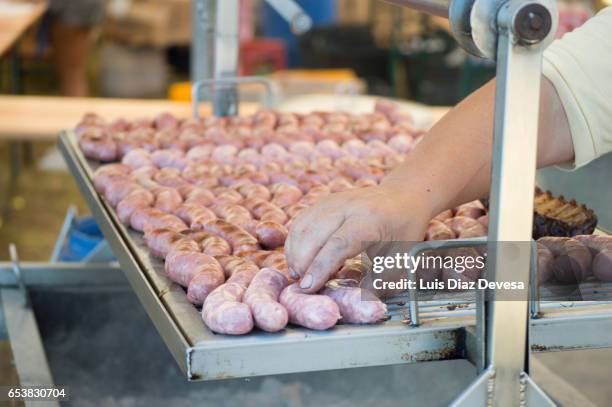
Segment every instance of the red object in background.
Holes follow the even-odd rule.
[[[560,6],[559,17],[559,26],[556,34],[556,38],[561,38],[565,33],[570,32],[584,24],[593,15],[593,11],[589,7],[579,4],[576,5]]]
[[[256,39],[242,43],[240,48],[240,75],[258,75],[270,73],[279,70],[286,69],[287,65],[287,52],[285,43],[281,40],[273,39]]]

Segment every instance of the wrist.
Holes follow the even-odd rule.
[[[390,199],[393,199],[396,205],[401,208],[409,208],[411,216],[416,216],[422,218],[427,222],[444,209],[438,210],[438,205],[436,201],[435,195],[430,188],[412,182],[387,177],[381,182],[380,187]]]

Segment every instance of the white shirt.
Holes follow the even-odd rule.
[[[573,141],[575,156],[573,168],[578,168],[603,155],[612,151],[612,6],[604,9],[578,29],[553,42],[544,53],[543,73],[552,83],[556,89],[567,115]]]

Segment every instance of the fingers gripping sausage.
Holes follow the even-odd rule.
[[[251,309],[256,326],[265,331],[270,332],[276,332],[282,330],[286,325],[288,321],[288,313],[284,306],[278,302],[280,293],[288,285],[288,281],[284,274],[272,268],[264,268],[256,275],[247,289],[244,295],[244,301]]]

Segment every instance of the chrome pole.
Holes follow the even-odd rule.
[[[191,83],[201,80],[212,78],[213,50],[214,26],[214,0],[192,0],[192,32],[191,55]]]
[[[214,56],[214,79],[219,80],[230,78],[238,77],[239,50],[239,0],[217,0],[215,13]],[[235,85],[225,86],[219,85],[213,87],[213,111],[216,116],[233,116],[238,114],[238,90]]]

